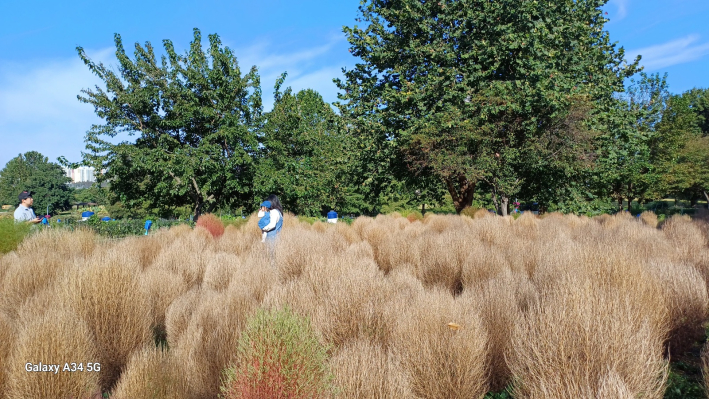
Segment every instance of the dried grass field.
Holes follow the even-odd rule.
[[[658,228],[654,214],[605,216],[593,218],[549,214],[540,219],[528,213],[516,219],[492,216],[484,210],[473,217],[428,215],[421,221],[395,215],[357,218],[352,225],[305,224],[286,214],[284,228],[273,251],[261,242],[255,216],[240,228],[230,226],[215,238],[207,228],[178,226],[152,235],[107,242],[88,232],[45,231],[28,237],[18,249],[0,258],[0,399],[87,398],[110,394],[110,398],[267,398],[331,397],[350,398],[478,398],[511,385],[515,398],[663,398],[670,360],[703,339],[707,316],[709,269],[709,224],[675,216]],[[101,363],[100,371],[46,373],[25,371],[27,364]],[[281,368],[269,368],[247,384],[241,378],[262,366],[252,355],[261,347],[267,348],[258,355]],[[304,325],[266,317],[287,307]]]

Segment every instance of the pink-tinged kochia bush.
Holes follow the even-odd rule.
[[[218,238],[224,234],[225,228],[223,224],[220,219],[216,216],[212,214],[204,214],[199,217],[196,223],[196,227],[200,227],[206,229],[214,238]]]

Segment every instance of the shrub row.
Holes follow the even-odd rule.
[[[111,238],[121,238],[125,237],[145,234],[145,220],[137,219],[126,219],[106,221],[102,221],[95,215],[84,221],[71,218],[61,219],[61,222],[52,221],[50,225],[52,228],[67,229],[72,231],[81,228],[88,229],[104,237]],[[156,219],[152,221],[151,232],[155,231],[162,228],[167,228],[179,225],[188,225],[194,228],[194,222],[189,220],[178,220]],[[37,226],[42,229],[45,226]]]

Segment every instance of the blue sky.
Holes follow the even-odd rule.
[[[104,2],[88,1],[51,1],[39,0],[31,3],[2,1],[0,12],[0,169],[16,155],[32,150],[39,151],[54,161],[59,156],[65,156],[71,161],[80,161],[85,132],[92,124],[100,122],[90,105],[79,103],[76,97],[82,88],[90,88],[99,83],[78,58],[74,47],[82,46],[93,59],[113,64],[113,33],[121,34],[126,49],[130,51],[133,43],[149,41],[159,48],[163,39],[171,39],[178,49],[184,50],[192,37],[192,29],[197,26],[203,34],[218,33],[225,45],[233,49],[243,70],[255,64],[260,72],[266,111],[272,106],[272,86],[282,71],[290,73],[285,83],[295,90],[310,88],[318,90],[328,102],[335,101],[337,91],[331,79],[341,76],[341,67],[352,67],[357,60],[348,53],[342,25],[354,25],[359,0],[264,0],[260,1],[208,0],[190,2],[177,0]],[[667,72],[671,91],[677,93],[696,87],[709,87],[709,0],[611,0],[605,8],[611,21],[606,25],[612,39],[625,48],[629,56],[642,53],[647,72]]]

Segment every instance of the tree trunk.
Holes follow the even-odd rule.
[[[422,203],[421,212],[422,216],[425,216],[425,203]]]
[[[491,197],[497,214],[500,214],[500,207],[499,205],[497,196],[494,189],[493,190],[491,194]]]
[[[459,214],[462,210],[471,205],[473,200],[476,186],[476,182],[472,182],[468,180],[463,176],[458,176],[458,188],[455,187],[451,178],[443,179],[453,200],[454,206],[457,214]]]
[[[622,212],[623,210],[623,197],[621,196],[618,197],[618,202],[619,212]]]
[[[202,212],[202,204],[203,206],[201,199],[198,199],[196,202],[194,209],[194,215],[193,220],[196,222],[201,214]]]
[[[707,200],[707,208],[709,208],[709,196],[706,191],[703,191],[704,194]]]
[[[508,216],[508,211],[509,199],[506,195],[502,195],[501,198],[501,212],[502,216]]]

